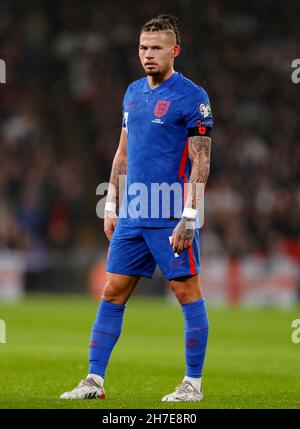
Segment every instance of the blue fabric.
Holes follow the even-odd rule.
[[[151,278],[157,265],[168,280],[187,275],[193,275],[197,274],[201,271],[200,260],[199,233],[198,228],[195,232],[193,243],[191,248],[186,250],[177,257],[174,255],[172,246],[170,245],[169,238],[173,232],[173,228],[150,228],[126,226],[118,221],[116,228],[111,239],[108,254],[106,265],[106,270],[113,273],[131,275],[138,275]]]
[[[200,299],[194,302],[182,305],[182,309],[184,317],[185,348],[186,368],[186,376],[191,377],[198,378],[202,376],[203,368],[207,345],[209,325],[208,320],[205,299]]]
[[[89,374],[96,374],[104,378],[111,353],[120,335],[123,321],[123,317],[126,306],[124,305],[116,304],[102,300],[100,303],[96,318],[95,324],[93,326],[90,345],[89,362]]]
[[[213,118],[207,93],[203,88],[198,86],[177,71],[153,90],[149,87],[147,76],[130,84],[124,97],[122,127],[127,129],[127,182],[119,218],[128,225],[155,227],[166,227],[175,226],[180,218],[184,204],[184,181],[189,179],[191,168],[190,160],[186,156],[186,142],[188,138],[188,129],[202,126],[213,127]],[[163,209],[163,191],[152,198],[154,184],[163,185],[173,185],[180,189],[181,197],[175,192],[171,195],[171,204],[167,215]],[[143,204],[139,205],[138,200],[143,200]],[[139,212],[137,217],[135,211]]]

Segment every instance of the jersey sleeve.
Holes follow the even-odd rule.
[[[126,126],[125,111],[125,97],[123,98],[122,109],[122,128],[125,128],[126,130]]]
[[[206,91],[202,87],[197,87],[193,92],[185,97],[183,108],[184,119],[190,136],[197,135],[210,135],[210,132],[213,126],[213,117],[210,103],[208,95]]]
[[[126,129],[127,132],[127,125],[128,115],[128,111],[127,113],[125,107],[127,103],[127,99],[130,89],[130,85],[129,85],[126,91],[123,99],[122,108],[122,128]]]

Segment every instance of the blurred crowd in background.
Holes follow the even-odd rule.
[[[51,249],[67,250],[91,248],[106,250],[108,242],[103,232],[103,222],[96,217],[96,188],[99,183],[108,181],[113,157],[117,147],[121,126],[121,108],[123,95],[130,82],[144,75],[138,59],[138,41],[140,29],[145,22],[160,13],[171,13],[178,17],[183,49],[181,56],[175,63],[175,69],[205,88],[209,94],[215,119],[210,177],[206,188],[204,240],[203,252],[213,255],[227,254],[241,258],[252,253],[266,254],[280,248],[299,261],[300,256],[300,168],[300,106],[299,87],[291,82],[291,61],[300,57],[299,3],[280,0],[243,2],[235,1],[155,0],[125,1],[40,1],[0,0],[0,57],[6,61],[7,84],[0,85],[0,249],[23,249],[29,254],[47,252]]]

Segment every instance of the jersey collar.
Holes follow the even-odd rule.
[[[179,72],[174,72],[171,76],[160,84],[157,88],[153,89],[150,88],[147,77],[145,77],[145,82],[143,91],[144,93],[153,92],[161,93],[166,90],[168,89],[175,83],[179,76],[180,75]]]

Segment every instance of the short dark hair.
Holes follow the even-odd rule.
[[[177,25],[177,18],[171,15],[165,14],[161,14],[163,15],[158,15],[158,16],[145,23],[141,30],[141,34],[143,32],[149,32],[164,31],[168,32],[170,31],[174,32],[176,40],[176,44],[180,45],[180,37]]]

